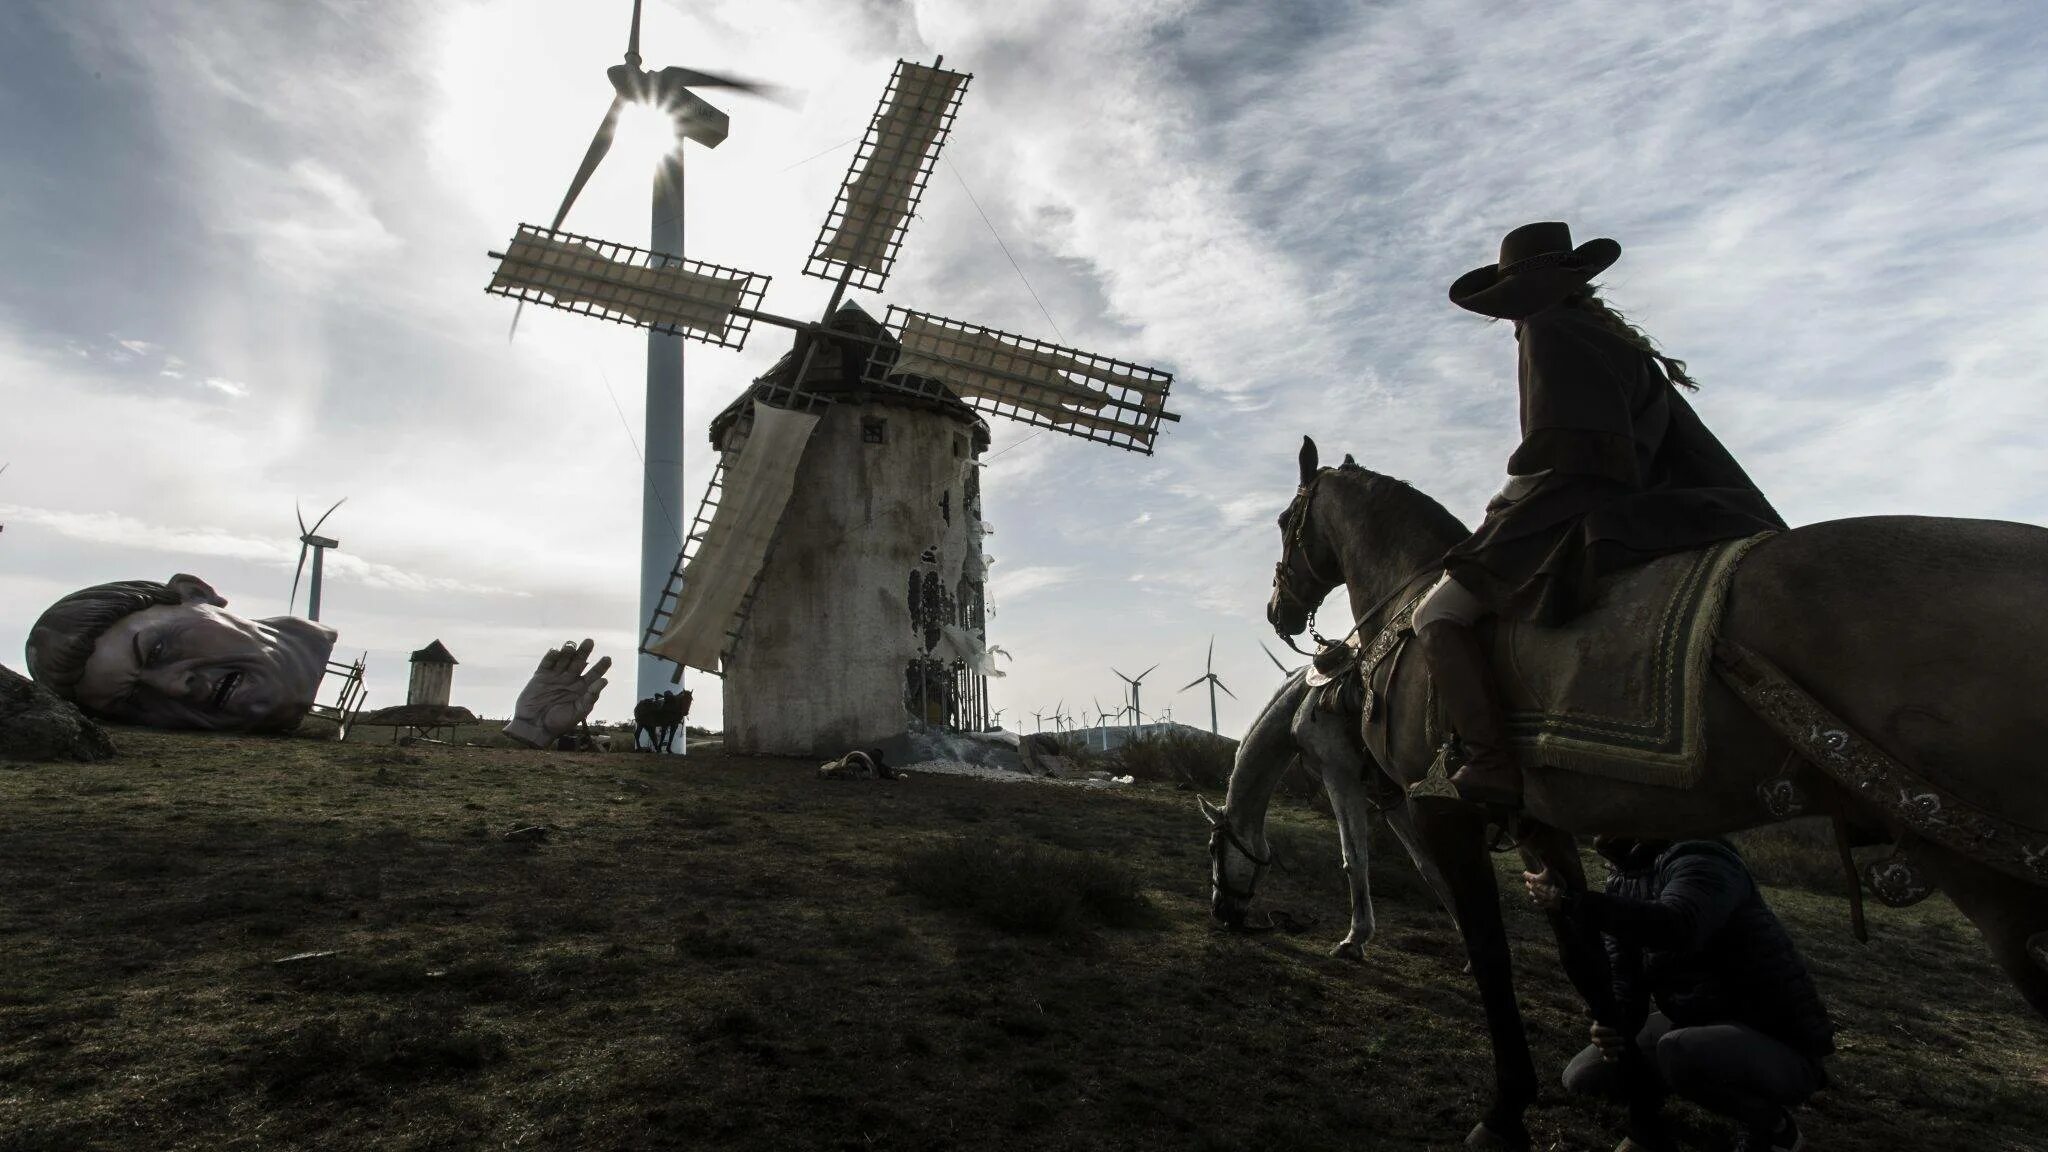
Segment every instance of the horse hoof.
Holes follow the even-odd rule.
[[[1526,1137],[1516,1140],[1498,1133],[1482,1120],[1468,1133],[1463,1146],[1469,1149],[1482,1149],[1491,1152],[1529,1152],[1529,1143]]]
[[[2048,931],[2033,934],[2028,943],[2028,952],[2035,965],[2048,973]]]
[[[1362,946],[1354,941],[1348,939],[1336,945],[1330,954],[1336,958],[1356,963],[1362,963],[1364,958]]]

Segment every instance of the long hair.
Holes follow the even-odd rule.
[[[1673,384],[1691,391],[1697,391],[1699,385],[1688,375],[1685,361],[1663,354],[1649,336],[1598,295],[1595,287],[1589,284],[1585,290],[1567,297],[1565,304],[1588,314],[1609,330],[1656,361]]]

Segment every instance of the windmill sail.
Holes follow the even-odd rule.
[[[768,552],[794,486],[796,471],[818,416],[754,404],[751,431],[724,479],[723,492],[703,539],[681,573],[681,587],[665,631],[645,651],[706,672],[721,672],[720,662],[729,634]]]
[[[875,386],[926,394],[937,384],[980,411],[1149,454],[1161,421],[1179,419],[1164,408],[1173,379],[1170,373],[989,328],[891,306],[885,324],[900,344],[898,348],[878,348],[868,364],[867,381]]]
[[[735,349],[743,346],[769,282],[769,277],[521,223],[509,248],[498,256],[499,265],[486,291]]]
[[[971,75],[899,60],[805,267],[806,274],[833,280],[845,274],[853,287],[879,291],[886,282],[909,221],[916,208],[948,134]]]

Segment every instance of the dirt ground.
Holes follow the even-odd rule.
[[[1320,923],[1300,935],[1228,936],[1208,922],[1205,829],[1191,795],[1163,785],[1093,790],[928,775],[894,783],[817,781],[813,764],[707,756],[567,755],[511,750],[116,732],[123,758],[91,766],[0,764],[0,1150],[317,1148],[1398,1149],[1453,1146],[1476,1116],[1489,1069],[1480,1015],[1453,932],[1402,862],[1381,854],[1375,876],[1381,927],[1362,966],[1328,957],[1346,915],[1333,825],[1306,807],[1275,810],[1280,864],[1262,899]],[[1842,1028],[1832,1084],[1803,1116],[1815,1150],[2048,1150],[2048,1033],[1990,965],[1972,928],[1939,898],[1904,912],[1873,908],[1873,942],[1853,942],[1841,900],[1790,887],[1768,892],[1807,956]],[[1608,1149],[1616,1140],[1614,1108],[1563,1097],[1554,1074],[1583,1041],[1584,1021],[1518,885],[1508,915],[1545,1095],[1530,1116],[1540,1149]],[[1713,1148],[1728,1131],[1687,1111]]]

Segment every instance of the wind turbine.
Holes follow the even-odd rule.
[[[1043,720],[1044,714],[1043,710],[1034,710],[1032,713],[1037,732],[1043,733]]]
[[[997,729],[1001,727],[1000,723],[1002,714],[1006,710],[999,708],[993,710],[991,720],[992,725]]]
[[[1284,676],[1292,676],[1300,668],[1290,669],[1277,658],[1261,640],[1260,647],[1269,659]]]
[[[308,620],[319,621],[325,550],[339,547],[338,540],[318,535],[318,531],[328,517],[345,501],[344,496],[317,519],[310,530],[305,524],[302,509],[295,505],[295,513],[301,532],[299,539],[302,545],[288,606],[288,614],[295,603],[297,588],[304,572],[308,550],[312,555],[312,574],[309,589]]]
[[[614,95],[553,219],[550,232],[557,232],[582,189],[611,148],[622,114],[637,107],[668,114],[673,130],[657,166],[653,187],[650,250],[680,262],[684,251],[684,140],[715,148],[728,136],[729,116],[688,90],[692,88],[726,88],[759,95],[776,95],[776,88],[672,65],[657,72],[642,69],[640,52],[641,0],[635,0],[624,61],[605,70]],[[683,338],[672,328],[649,328],[643,462],[641,573],[637,633],[659,608],[679,541],[683,540],[684,474]],[[680,665],[671,673],[658,657],[640,653],[637,668],[637,699],[645,699],[682,680]],[[515,332],[523,299],[512,320]]]
[[[1219,688],[1234,700],[1235,696],[1220,680],[1213,671],[1213,659],[1214,639],[1213,634],[1205,663],[1205,674],[1192,682],[1179,691],[1184,692],[1206,682],[1209,686],[1209,701],[1211,705],[1212,734],[1220,734],[1218,726],[1216,692]]]
[[[1127,676],[1112,667],[1113,672],[1130,686],[1130,701],[1129,710],[1133,717],[1133,725],[1143,725],[1143,716],[1140,706],[1140,687],[1144,678],[1152,673],[1159,666],[1156,664],[1134,678]]]

